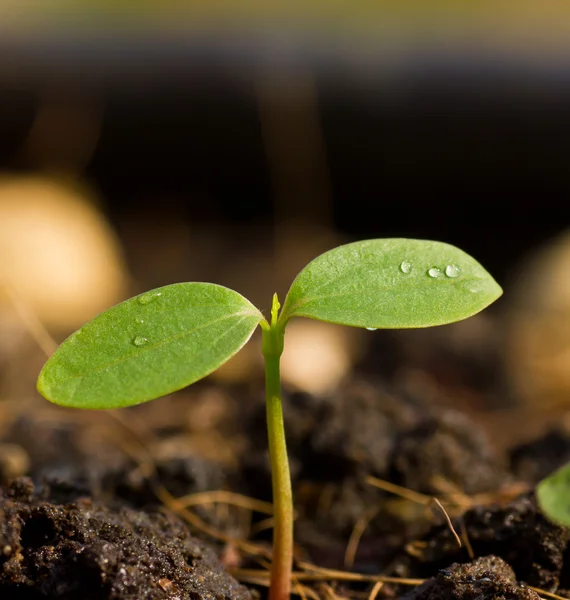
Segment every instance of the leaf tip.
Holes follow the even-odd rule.
[[[271,322],[273,326],[276,322],[277,322],[281,305],[278,298],[278,294],[274,293],[272,300],[271,315]]]
[[[50,387],[48,379],[48,373],[50,366],[49,359],[44,365],[39,374],[36,383],[36,389],[41,396],[47,400],[53,403],[57,403],[52,396]]]
[[[542,513],[550,520],[560,525],[566,526],[570,526],[570,464],[566,464],[553,473],[542,480],[538,483],[535,489],[537,503]]]

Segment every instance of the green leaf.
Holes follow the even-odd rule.
[[[559,469],[539,483],[536,489],[536,494],[539,506],[542,511],[549,519],[563,525],[570,526],[570,463]]]
[[[130,299],[115,306],[95,318],[69,337],[46,363],[38,378],[38,389],[47,399],[60,405],[94,409],[110,409],[138,404],[178,390],[208,375],[237,353],[248,340],[263,317],[257,308],[234,290],[208,283],[180,283],[163,287]]]
[[[413,328],[440,325],[464,319],[482,310],[502,294],[501,288],[480,264],[458,248],[439,242],[402,239],[379,239],[352,243],[334,249],[316,258],[297,276],[288,293],[281,317],[282,323],[294,316],[302,316],[333,323],[370,328]]]

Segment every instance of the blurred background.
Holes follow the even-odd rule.
[[[451,7],[445,2],[259,2],[108,2],[56,0],[43,3],[0,0],[0,390],[4,397],[34,396],[34,379],[52,344],[43,327],[58,341],[95,314],[136,292],[177,281],[208,280],[233,287],[267,310],[273,291],[284,295],[293,276],[309,259],[341,242],[374,237],[412,237],[442,240],[459,246],[481,261],[506,289],[505,298],[478,319],[437,331],[369,334],[310,323],[293,323],[283,372],[290,385],[316,394],[332,390],[357,364],[366,372],[394,373],[407,364],[405,382],[418,382],[418,372],[458,389],[484,388],[487,399],[463,393],[475,409],[516,406],[563,407],[570,397],[570,209],[570,8],[563,2],[482,1]],[[224,381],[242,381],[260,370],[254,344],[215,376]],[[456,369],[461,357],[478,368]]]

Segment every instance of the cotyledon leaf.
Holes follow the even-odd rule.
[[[258,309],[237,292],[219,285],[207,283],[178,283],[153,290],[120,303],[95,318],[65,340],[47,362],[39,375],[37,387],[41,394],[54,403],[78,408],[107,409],[123,407],[148,401],[182,388],[210,374],[241,349],[248,340],[263,317]]]
[[[549,519],[560,524],[570,527],[570,464],[567,464],[562,467],[541,481],[536,488],[536,494],[539,506],[542,511]]]
[[[461,320],[482,310],[502,294],[501,288],[484,268],[474,259],[460,249],[445,243],[422,240],[398,239],[377,239],[352,243],[335,248],[317,257],[300,272],[288,292],[280,319],[284,322],[297,315],[328,322],[372,329],[381,328],[410,328],[436,326]]]

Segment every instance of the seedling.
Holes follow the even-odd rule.
[[[570,462],[560,468],[544,479],[537,485],[536,494],[539,506],[542,512],[551,520],[559,524],[570,527]]]
[[[368,329],[429,327],[462,320],[482,310],[502,294],[501,288],[479,263],[459,249],[440,242],[399,239],[381,239],[357,242],[338,247],[316,258],[299,273],[288,292],[282,311],[276,294],[273,299],[270,317],[267,321],[258,309],[236,291],[210,283],[179,283],[159,288],[122,302],[96,317],[64,341],[42,369],[38,381],[38,389],[48,400],[64,406],[91,409],[112,409],[134,405],[174,392],[210,374],[240,350],[259,324],[262,331],[262,350],[265,362],[268,439],[273,482],[274,532],[270,600],[286,600],[290,592],[293,548],[293,502],[281,403],[280,364],[286,326],[292,317],[306,317],[327,322]]]

